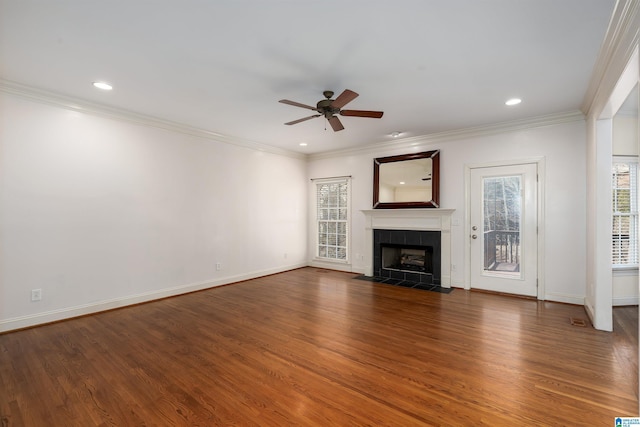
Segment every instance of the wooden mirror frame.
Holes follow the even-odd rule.
[[[439,167],[440,150],[433,150],[431,151],[402,155],[377,158],[374,159],[373,201],[373,209],[391,209],[414,208],[439,208]],[[431,158],[432,162],[432,169],[431,173],[432,183],[432,189],[431,200],[425,200],[401,202],[380,202],[380,165],[386,163],[408,161],[426,158]]]

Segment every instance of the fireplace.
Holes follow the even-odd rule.
[[[434,284],[438,284],[443,288],[450,288],[451,284],[451,219],[454,209],[384,209],[362,210],[365,217],[365,241],[363,257],[364,265],[363,272],[365,276],[372,277],[382,273],[382,269],[375,261],[382,262],[382,255],[380,247],[380,240],[374,242],[374,234],[381,231],[388,232],[389,239],[386,243],[390,245],[412,245],[432,247],[433,254],[431,265]],[[396,234],[397,230],[403,232],[410,231],[429,232],[431,241],[416,241],[412,232],[406,240],[400,240],[403,234]],[[389,275],[430,274],[425,271],[424,273],[404,272],[389,273]],[[418,279],[429,280],[429,277],[418,277]],[[428,248],[426,256],[430,255]]]
[[[373,237],[374,245],[373,252],[374,266],[373,276],[396,279],[426,284],[440,285],[441,281],[440,269],[441,255],[441,231],[395,230],[384,230],[376,229]]]

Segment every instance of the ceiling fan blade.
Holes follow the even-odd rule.
[[[339,131],[344,129],[344,127],[337,116],[331,116],[328,120],[330,124],[334,131]]]
[[[314,118],[322,116],[319,114],[317,114],[315,115],[310,116],[300,119],[285,123],[285,125],[292,125]]]
[[[314,107],[296,102],[284,99],[279,101],[281,103],[308,109],[313,110],[317,110],[316,107]]]
[[[379,111],[354,110],[341,110],[340,113],[341,115],[346,116],[366,117],[371,118],[380,118],[383,116],[383,112]]]
[[[341,108],[345,105],[350,102],[354,99],[360,95],[348,89],[346,89],[331,103],[332,107],[340,109]]]

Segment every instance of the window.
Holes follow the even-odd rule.
[[[637,177],[638,166],[637,159],[621,158],[615,158],[613,163],[612,184],[612,207],[613,215],[612,246],[612,263],[614,268],[638,267],[638,210]]]
[[[316,182],[317,204],[317,249],[316,256],[324,260],[328,260],[344,262],[348,262],[348,229],[350,189],[349,180],[345,179]]]

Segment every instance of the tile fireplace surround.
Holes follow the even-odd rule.
[[[376,209],[374,210],[361,210],[366,217],[365,226],[365,276],[373,276],[373,229],[396,230],[441,231],[441,286],[445,288],[451,288],[451,216],[455,209]]]

